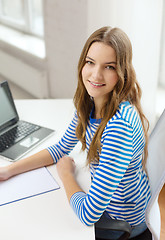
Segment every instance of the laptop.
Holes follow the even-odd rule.
[[[19,159],[37,145],[50,136],[54,133],[54,130],[47,128],[25,121],[19,120],[19,116],[17,112],[15,104],[7,81],[3,81],[5,82],[0,83],[0,155],[9,160],[14,161]]]

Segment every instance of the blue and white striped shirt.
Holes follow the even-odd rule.
[[[91,163],[90,168],[92,182],[88,193],[81,192],[77,192],[73,194],[70,200],[70,203],[73,209],[83,223],[87,225],[90,225],[98,221],[102,214],[106,210],[110,216],[114,219],[124,220],[128,222],[133,226],[145,221],[145,210],[150,197],[150,189],[148,179],[142,167],[142,158],[144,150],[145,140],[142,124],[139,116],[134,106],[133,106],[127,101],[120,104],[116,113],[108,122],[103,132],[101,139],[101,152],[99,158],[99,162]],[[55,163],[64,155],[69,154],[78,141],[75,132],[78,118],[76,112],[72,121],[61,140],[56,144],[48,148],[49,151]],[[99,125],[101,120],[94,119],[90,116],[86,132],[86,147],[88,151],[92,139]]]

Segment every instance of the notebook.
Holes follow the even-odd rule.
[[[44,168],[41,168],[26,172],[15,176],[11,178],[6,181],[1,181],[0,184],[0,206],[1,206],[12,203],[32,197],[34,197],[38,195],[50,192],[60,188],[58,184],[51,174],[47,168],[43,167]]]
[[[0,155],[12,161],[18,160],[19,159],[37,145],[53,134],[54,130],[28,122],[20,120],[16,108],[9,86],[7,81],[3,81],[5,82],[0,83]]]

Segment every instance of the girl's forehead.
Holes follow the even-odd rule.
[[[103,59],[106,62],[113,61],[111,60],[116,61],[116,54],[114,49],[109,45],[102,42],[94,42],[90,47],[87,53],[87,57]]]

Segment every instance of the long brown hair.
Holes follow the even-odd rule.
[[[82,70],[85,64],[88,51],[91,45],[95,42],[101,42],[106,44],[110,46],[115,50],[117,62],[116,69],[118,77],[118,82],[114,88],[114,89],[109,95],[109,99],[105,102],[101,112],[102,116],[104,116],[92,140],[88,153],[88,163],[97,160],[99,161],[99,156],[98,151],[101,152],[101,145],[100,140],[105,127],[110,118],[115,114],[117,109],[119,105],[123,100],[126,101],[128,100],[131,104],[135,106],[140,116],[142,123],[144,131],[146,142],[144,151],[143,164],[144,167],[147,155],[147,145],[148,139],[147,135],[148,127],[148,121],[144,115],[141,106],[140,102],[141,96],[141,90],[136,78],[136,74],[132,65],[132,46],[130,41],[127,35],[119,28],[103,27],[94,32],[88,39],[85,44],[80,57],[78,65],[78,83],[76,91],[74,98],[74,103],[77,110],[78,120],[78,124],[76,130],[76,134],[78,138],[82,144],[82,150],[86,150],[86,141],[85,137],[86,129],[89,118],[89,116],[93,106],[91,99],[87,92],[82,80]]]

